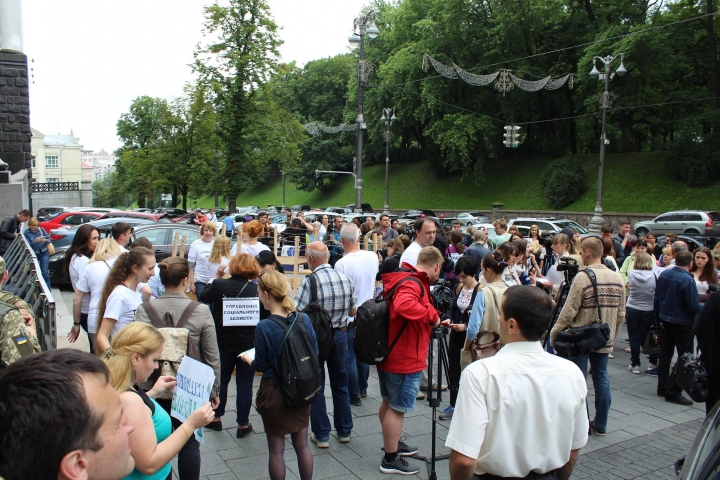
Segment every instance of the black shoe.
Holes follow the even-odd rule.
[[[669,396],[665,396],[665,401],[668,402],[682,405],[689,406],[693,405],[693,401],[685,397],[681,394],[677,394]]]
[[[418,448],[416,447],[410,446],[405,443],[404,443],[403,439],[407,438],[406,437],[402,437],[398,444],[398,452],[399,456],[409,456],[413,455],[418,452]]]
[[[239,428],[237,430],[236,437],[239,438],[243,438],[253,432],[253,428],[251,423],[248,423],[247,428],[243,429]]]
[[[355,398],[350,398],[350,399],[349,403],[354,406],[361,406],[362,404],[362,402],[361,397],[353,397]]]
[[[605,431],[601,431],[596,428],[593,421],[590,421],[589,428],[591,432],[599,436],[605,436],[606,434],[606,432]]]
[[[206,429],[217,431],[222,431],[223,429],[221,420],[220,420],[216,422],[212,422],[205,426]]]
[[[361,398],[367,398],[367,392],[366,390],[362,390],[360,394]]]
[[[658,388],[656,394],[657,392],[657,396],[665,397],[665,389],[662,389]]]
[[[382,473],[407,475],[413,475],[419,473],[419,468],[410,467],[407,461],[399,455],[393,462],[388,462],[383,458],[381,463],[380,470]]]

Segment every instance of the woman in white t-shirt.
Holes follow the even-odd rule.
[[[77,286],[84,271],[89,262],[99,240],[100,232],[98,228],[88,224],[79,227],[74,237],[70,248],[66,254],[63,270],[65,275],[69,275],[73,289],[77,292]],[[80,319],[79,323],[74,324],[68,336],[68,340],[72,342],[76,341],[79,335],[81,326],[89,336],[88,325],[88,313],[90,300],[90,296],[84,296],[81,306]],[[94,346],[88,335],[90,353],[94,353]]]
[[[240,251],[240,253],[245,253],[255,257],[262,251],[270,250],[267,246],[259,242],[258,239],[263,233],[263,227],[262,223],[256,220],[242,224],[242,241]],[[231,256],[237,255],[237,243],[232,247]]]
[[[701,305],[704,305],[710,291],[710,285],[718,286],[718,277],[713,265],[711,250],[706,247],[702,247],[694,252],[693,260],[690,271],[694,278],[700,299]]]
[[[190,273],[189,277],[190,291],[199,296],[202,292],[215,276],[215,271],[209,270],[209,258],[212,252],[217,230],[216,225],[210,222],[205,222],[199,227],[201,238],[193,242],[190,247],[188,255],[188,261],[190,265]]]
[[[110,236],[99,241],[89,262],[85,268],[76,285],[73,300],[73,317],[74,325],[67,339],[72,342],[76,341],[80,331],[78,326],[81,322],[82,303],[89,297],[87,322],[89,340],[94,350],[96,341],[98,308],[102,294],[103,287],[115,261],[121,252],[118,245]]]
[[[154,275],[156,262],[153,251],[144,247],[136,247],[118,257],[109,274],[102,292],[102,296],[98,312],[99,323],[97,337],[98,352],[105,352],[110,346],[110,337],[133,320],[137,308],[142,302],[142,295],[137,291],[138,283],[147,283],[151,276]]]
[[[230,250],[230,238],[223,235],[218,235],[214,242],[212,252],[209,258],[209,270],[215,275],[220,265],[225,265],[224,272],[227,273],[230,260],[232,256]]]

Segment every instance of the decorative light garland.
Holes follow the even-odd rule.
[[[571,73],[555,78],[549,76],[537,81],[529,81],[518,77],[512,73],[512,70],[506,69],[501,69],[497,72],[491,74],[479,75],[470,73],[453,63],[452,67],[442,64],[427,54],[424,57],[422,67],[424,71],[429,71],[430,64],[442,76],[453,79],[459,78],[467,83],[477,86],[484,86],[488,85],[494,81],[495,88],[504,95],[516,86],[525,91],[534,92],[542,89],[551,90],[555,90],[560,88],[567,83],[569,88],[573,89],[573,79],[575,74]]]
[[[307,132],[312,136],[316,135],[321,131],[327,133],[334,134],[339,133],[345,131],[356,131],[358,125],[354,124],[342,124],[337,126],[331,127],[321,124],[317,122],[310,122],[304,126]]]

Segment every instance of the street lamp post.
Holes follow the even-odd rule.
[[[358,113],[356,121],[357,125],[355,173],[356,177],[355,183],[356,203],[356,211],[362,211],[362,162],[363,140],[363,131],[366,127],[364,120],[364,100],[363,96],[366,79],[366,68],[364,56],[364,45],[366,33],[369,38],[373,39],[377,37],[379,32],[375,24],[375,12],[371,11],[354,19],[353,32],[348,41],[351,45],[355,46],[359,45],[358,86]]]
[[[593,70],[588,74],[592,77],[604,82],[604,91],[602,97],[602,123],[600,141],[600,155],[597,196],[597,201],[593,216],[589,223],[589,230],[593,233],[601,233],[601,228],[604,223],[603,217],[602,200],[603,179],[604,171],[605,147],[610,143],[606,135],[606,125],[607,111],[610,106],[611,102],[609,90],[609,83],[614,77],[616,73],[619,76],[624,76],[627,72],[624,63],[624,54],[610,55],[604,57],[593,57]],[[616,58],[620,58],[620,65],[614,74],[609,73],[613,62]],[[604,65],[604,73],[600,73],[596,67],[596,60],[601,61]]]
[[[390,131],[390,127],[397,118],[395,115],[395,107],[383,109],[384,111],[381,122],[385,123],[386,129],[385,135],[386,147],[386,157],[385,164],[386,162],[385,177],[385,203],[383,213],[389,214],[389,162],[390,160],[389,155],[391,134]]]

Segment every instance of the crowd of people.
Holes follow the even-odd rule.
[[[8,367],[0,375],[0,466],[4,480],[59,478],[171,479],[171,460],[177,455],[180,480],[200,478],[200,447],[193,433],[198,427],[223,431],[230,381],[236,376],[235,436],[240,440],[255,432],[249,416],[254,404],[261,417],[268,448],[269,478],[286,478],[285,436],[290,434],[302,480],[313,478],[312,442],[320,449],[330,448],[334,428],[338,443],[352,442],[353,410],[367,398],[371,367],[355,356],[357,311],[380,291],[388,302],[388,355],[376,368],[381,402],[378,413],[383,453],[378,465],[383,474],[417,474],[421,468],[407,460],[420,451],[402,436],[405,416],[413,412],[424,391],[450,389],[449,404],[440,412],[439,421],[449,421],[450,477],[454,480],[510,478],[568,479],[589,434],[606,435],[612,401],[608,365],[623,323],[627,322],[631,374],[641,374],[641,348],[653,327],[664,329],[659,355],[649,355],[646,375],[657,377],[657,394],[673,404],[692,405],[669,372],[673,355],[692,351],[696,336],[711,375],[707,411],[720,399],[720,368],[712,351],[717,345],[719,247],[690,250],[675,236],[635,238],[624,221],[617,236],[607,224],[600,235],[583,238],[567,229],[550,237],[533,224],[526,237],[503,219],[494,221],[494,235],[483,229],[463,231],[459,221],[445,228],[429,217],[409,225],[392,222],[388,215],[345,223],[341,216],[309,223],[301,213],[288,216],[280,248],[299,243],[309,272],[294,292],[268,239],[274,237],[265,211],[244,224],[234,247],[230,223],[220,233],[212,220],[198,224],[200,238],[190,244],[188,258],[170,257],[157,263],[148,239],[136,239],[127,251],[133,233],[129,225],[118,221],[105,239],[93,225],[81,225],[67,254],[65,268],[74,288],[72,342],[86,331],[90,353],[67,349],[38,353],[39,347],[2,359]],[[208,400],[182,422],[170,415],[175,376],[159,374],[167,327],[187,331],[187,355],[210,366],[215,376]],[[320,366],[319,392],[307,404],[289,404],[282,387],[279,355],[292,328],[307,332]],[[603,325],[608,335],[603,344],[571,354],[562,337],[570,329]],[[227,321],[225,301],[239,299],[255,302],[258,314],[253,324],[239,326]],[[427,376],[428,354],[436,355],[447,331],[449,378],[432,382]],[[33,318],[18,301],[3,297],[13,308],[7,316],[33,342]],[[29,238],[42,255],[42,232],[34,230],[29,212],[19,212],[15,222],[28,221]],[[586,410],[587,376],[591,373],[595,390],[594,415]],[[327,374],[333,411],[331,424],[324,392]],[[451,292],[448,306],[438,303],[438,288]],[[327,335],[318,327],[318,311],[328,320]],[[372,235],[384,248],[363,249]],[[48,447],[39,452],[29,446],[41,441]],[[258,388],[253,385],[256,371],[262,374]]]

